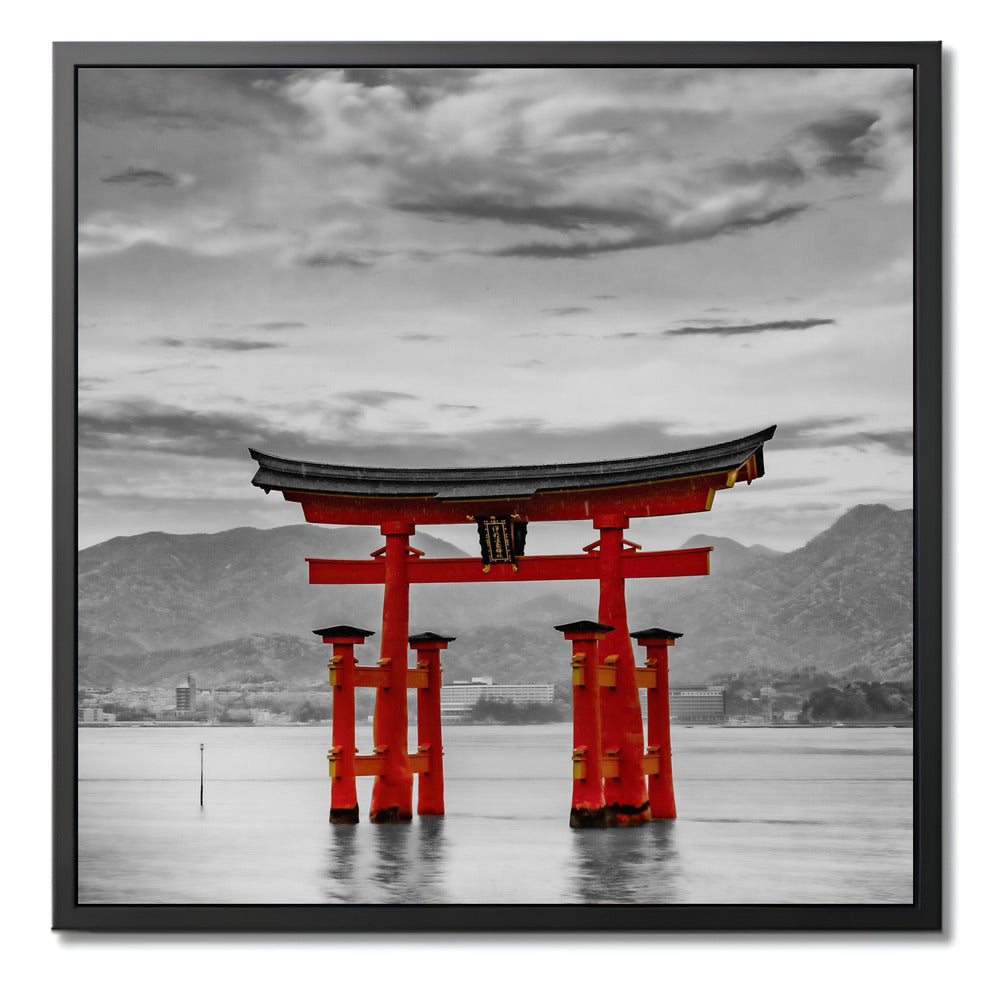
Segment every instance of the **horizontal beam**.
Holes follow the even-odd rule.
[[[595,552],[579,555],[549,555],[520,557],[515,564],[493,564],[486,573],[481,560],[473,558],[451,558],[433,559],[414,557],[407,561],[407,576],[410,583],[455,583],[578,580],[595,580],[600,578],[600,556]],[[646,552],[630,551],[622,554],[621,562],[623,578],[634,579],[708,575],[710,547]],[[347,560],[308,558],[310,584],[385,584],[385,563],[383,559]]]
[[[376,667],[355,665],[353,672],[353,682],[355,687],[366,688],[389,688],[391,684],[391,671],[389,667]],[[406,673],[406,689],[420,689],[429,687],[429,671],[425,668],[407,668]],[[343,686],[346,670],[342,667],[330,667],[330,685],[336,687]]]
[[[600,770],[602,778],[618,778],[620,774],[619,758],[615,755],[603,755],[600,760]],[[646,752],[641,759],[642,771],[643,775],[654,775],[659,773],[660,767],[660,752]],[[573,759],[573,780],[585,779],[587,769],[586,760],[581,757]]]
[[[383,773],[386,762],[386,753],[367,755],[355,754],[353,774],[357,777],[365,777],[378,776]],[[407,755],[410,769],[413,774],[421,774],[428,773],[430,765],[430,756],[428,751],[422,751]],[[329,756],[329,775],[331,779],[343,776],[343,762],[337,757]]]
[[[635,674],[638,688],[655,689],[657,686],[657,669],[652,667],[635,667]]]
[[[418,525],[461,524],[484,514],[518,516],[530,522],[547,521],[588,520],[608,514],[631,517],[652,517],[705,511],[711,509],[715,491],[730,488],[737,482],[750,479],[749,459],[729,470],[627,485],[559,490],[520,495],[479,499],[449,500],[433,496],[363,496],[347,494],[302,492],[292,487],[277,487],[288,501],[301,503],[305,520],[316,523],[377,525],[394,520]]]

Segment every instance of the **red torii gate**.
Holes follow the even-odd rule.
[[[627,825],[676,816],[671,775],[666,650],[680,634],[657,628],[631,634],[649,652],[644,668],[636,668],[628,631],[624,580],[709,574],[709,548],[645,552],[622,536],[632,518],[711,510],[715,492],[764,475],[763,446],[775,434],[773,426],[754,435],[698,449],[636,459],[499,468],[383,469],[294,461],[249,450],[259,467],[252,484],[300,504],[308,522],[379,526],[386,543],[367,560],[308,559],[310,584],[382,584],[384,592],[380,656],[377,667],[359,667],[352,650],[373,632],[344,625],[316,631],[334,648],[329,670],[334,688],[331,822],[358,822],[356,776],[375,775],[369,819],[379,822],[412,820],[412,774],[420,775],[418,813],[444,813],[440,709],[440,653],[452,639],[432,633],[409,635],[409,586],[414,583],[590,579],[600,580],[598,622],[577,622],[557,627],[573,643],[574,787],[570,821],[573,826]],[[525,556],[519,553],[529,521],[591,520],[600,537],[579,555]],[[430,559],[408,544],[417,524],[478,522],[484,558]],[[376,687],[373,755],[356,754],[353,693],[357,686]],[[407,750],[407,688],[418,689],[418,754]],[[639,687],[648,688],[649,749],[644,752]],[[407,668],[408,645],[418,653],[417,668]]]

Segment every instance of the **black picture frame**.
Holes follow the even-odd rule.
[[[53,304],[54,387],[53,878],[53,928],[73,931],[492,932],[561,931],[933,931],[942,927],[942,145],[941,45],[937,42],[751,43],[552,43],[155,43],[57,43],[54,47],[54,293]],[[77,440],[76,76],[83,67],[249,66],[544,66],[911,67],[914,73],[915,253],[914,312],[914,742],[914,901],[912,905],[675,905],[671,906],[535,905],[78,905],[77,900],[77,746],[76,742]]]

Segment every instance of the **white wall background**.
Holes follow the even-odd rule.
[[[513,0],[498,5],[440,2],[347,5],[330,2],[250,6],[185,0],[162,4],[57,2],[14,5],[7,10],[2,83],[3,270],[3,443],[5,454],[3,585],[5,672],[3,783],[3,980],[11,996],[205,996],[378,996],[390,963],[410,996],[602,995],[795,997],[983,995],[991,990],[998,882],[995,861],[997,782],[993,721],[998,689],[995,622],[997,453],[996,436],[997,305],[997,47],[984,5],[970,2],[890,4],[845,0],[835,5],[727,0],[690,5],[625,1],[599,5]],[[945,73],[949,304],[945,376],[949,408],[947,486],[950,656],[947,666],[947,931],[943,936],[894,937],[686,936],[654,938],[412,939],[72,937],[50,933],[49,661],[50,103],[50,42],[56,40],[706,40],[944,40],[948,54]],[[586,977],[571,970],[586,962]]]

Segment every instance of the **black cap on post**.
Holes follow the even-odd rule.
[[[554,629],[563,633],[588,632],[609,632],[615,630],[613,626],[604,625],[590,620],[582,620],[574,622],[554,626]]]
[[[339,638],[348,639],[353,639],[359,642],[363,642],[366,638],[375,634],[374,631],[368,630],[353,626],[347,625],[337,625],[312,631],[317,635],[328,641]]]
[[[678,633],[655,627],[629,633],[631,637],[639,640],[662,639],[669,639],[674,640],[682,637],[684,633]]]
[[[408,636],[408,640],[411,645],[427,643],[448,643],[454,641],[456,637],[449,637],[428,631]]]

